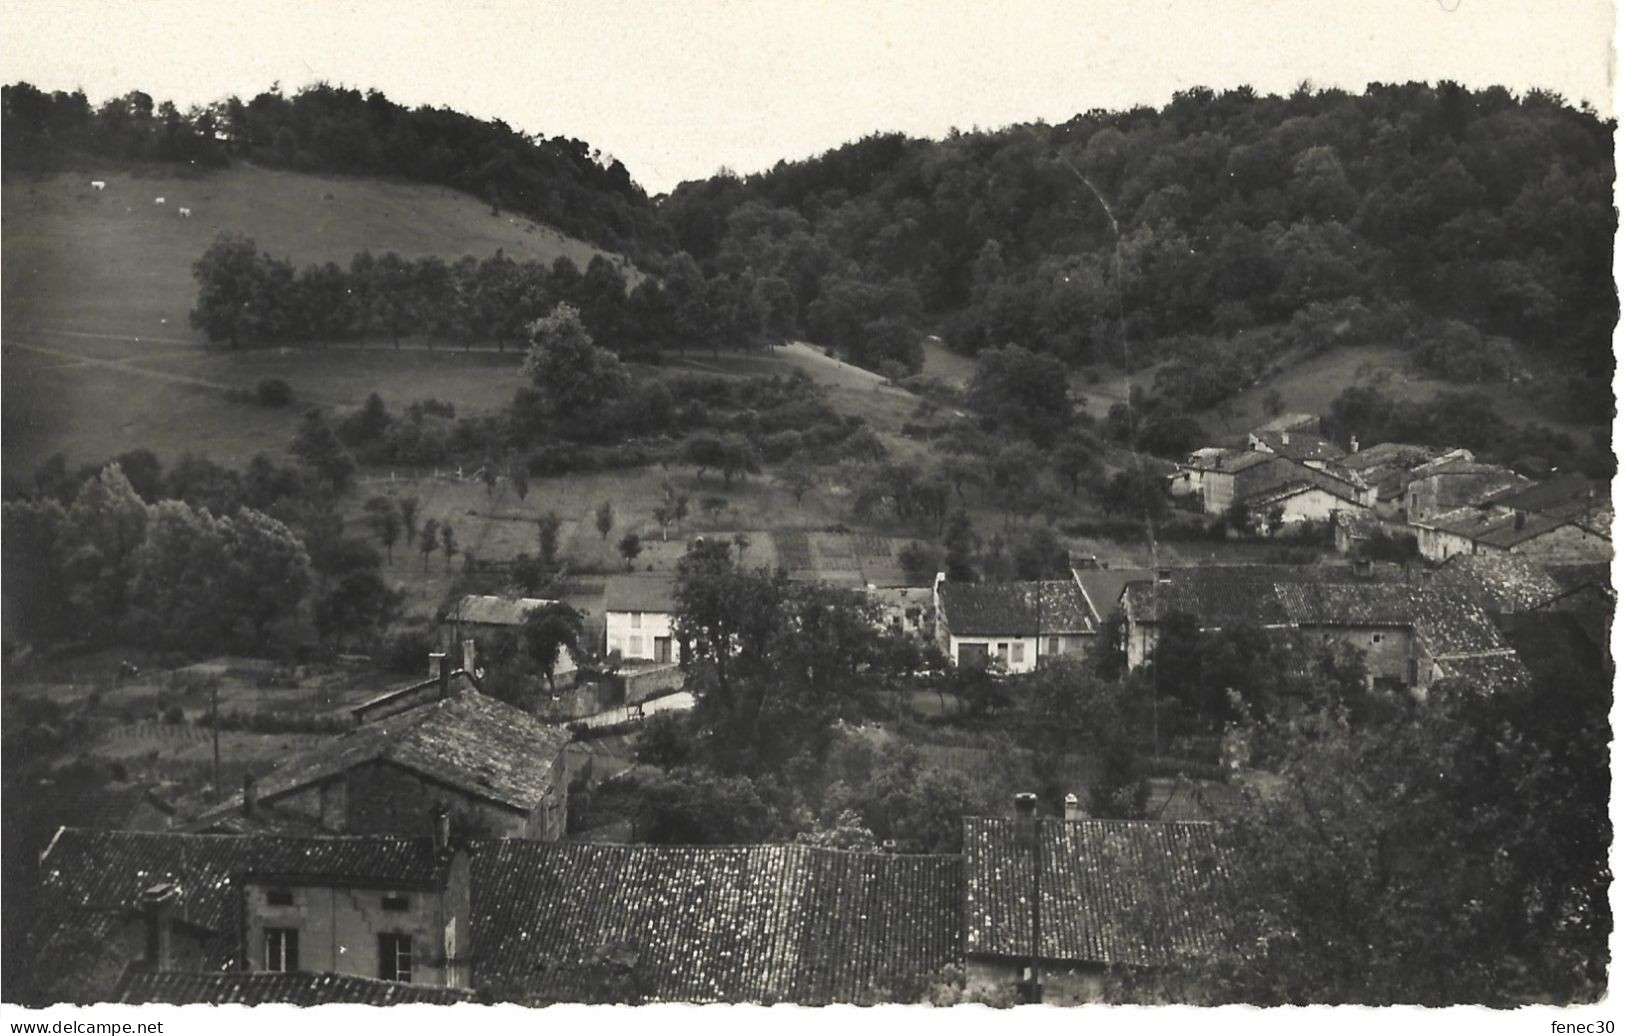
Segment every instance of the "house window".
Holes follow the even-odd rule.
[[[268,972],[289,973],[298,971],[298,930],[289,928],[265,928],[265,950],[264,969]]]
[[[1048,639],[1048,653],[1052,655],[1059,654],[1061,650],[1059,637],[1053,636]]]
[[[1012,645],[1011,654],[1011,661],[1016,664],[1023,664],[1025,660],[1025,646],[1024,642],[1016,642]]]
[[[283,888],[272,888],[267,893],[267,904],[273,906],[292,906],[294,901],[291,889]]]
[[[410,902],[408,897],[404,896],[395,896],[387,895],[383,897],[382,906],[385,911],[399,912],[410,910]]]
[[[643,638],[639,635],[628,635],[628,646],[627,655],[633,657],[642,657],[643,653]]]
[[[380,966],[379,977],[386,980],[404,982],[412,982],[412,941],[409,935],[386,933],[378,936]]]
[[[997,657],[999,662],[1008,664],[1009,659],[1009,644],[1006,642],[997,643]]]
[[[1383,643],[1383,635],[1379,633],[1377,634],[1373,634],[1371,638],[1371,643],[1374,645]]]
[[[634,629],[641,629],[642,623],[642,613],[635,611],[630,613],[630,626]]]

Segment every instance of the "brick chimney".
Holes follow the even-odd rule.
[[[1017,842],[1021,847],[1031,849],[1036,845],[1037,835],[1037,796],[1033,793],[1025,792],[1015,795],[1014,800]]]
[[[1066,820],[1073,821],[1086,819],[1078,797],[1075,793],[1068,793],[1063,800],[1063,815]]]
[[[431,671],[430,676],[439,681],[438,697],[443,699],[450,696],[450,685],[451,661],[448,654],[444,652],[435,652],[430,654]]]
[[[243,779],[243,797],[241,813],[246,818],[253,819],[258,815],[257,782],[253,774],[245,772]]]
[[[1354,454],[1359,452],[1359,441],[1357,436],[1352,436],[1351,434],[1349,441],[1349,453]]]
[[[1160,567],[1155,571],[1155,582],[1164,584],[1171,583],[1172,577],[1172,568]]]
[[[140,899],[145,928],[145,955],[143,963],[147,970],[158,972],[171,970],[173,961],[172,956],[171,932],[174,913],[180,897],[180,888],[172,883],[162,883],[148,888],[142,892]]]
[[[461,643],[462,668],[466,673],[473,674],[477,668],[477,648],[476,641],[471,638],[464,638]]]

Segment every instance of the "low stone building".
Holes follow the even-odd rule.
[[[365,704],[357,710],[378,710],[403,697],[409,706],[360,724],[355,730],[297,754],[260,778],[246,781],[243,795],[204,811],[183,826],[194,831],[295,830],[358,834],[382,834],[416,830],[431,810],[444,805],[460,826],[486,835],[551,840],[564,831],[567,793],[564,750],[571,737],[566,730],[474,690],[458,688],[449,670],[440,683],[414,686]],[[426,701],[412,697],[434,689],[436,696]]]

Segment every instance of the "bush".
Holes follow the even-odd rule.
[[[255,399],[260,405],[268,407],[283,407],[293,403],[294,393],[290,384],[282,379],[270,378],[259,381],[255,390]]]

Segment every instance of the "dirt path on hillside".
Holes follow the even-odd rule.
[[[5,352],[19,351],[57,359],[64,362],[38,369],[48,370],[78,367],[90,367],[117,371],[171,384],[182,385],[229,393],[250,391],[246,386],[136,366],[136,358],[114,360],[87,356],[54,347],[26,344],[10,338],[0,348]],[[335,406],[336,401],[319,397],[309,397],[306,401]]]

